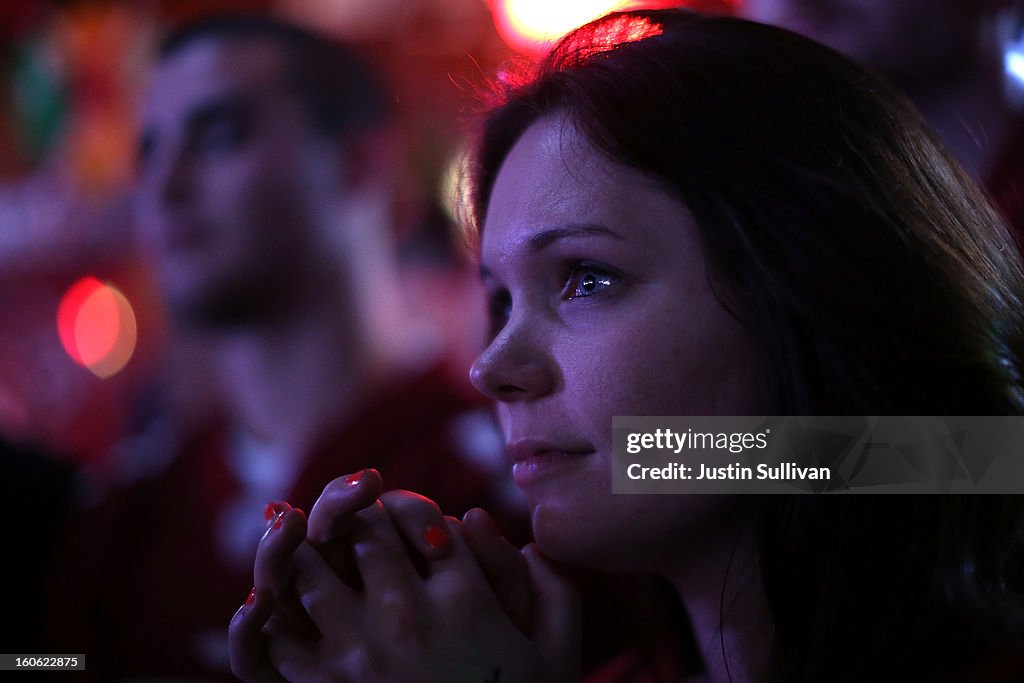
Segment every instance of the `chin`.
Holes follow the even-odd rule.
[[[666,496],[653,495],[617,496],[612,500],[595,497],[590,505],[576,504],[588,501],[562,498],[533,504],[531,518],[534,537],[539,547],[547,557],[566,564],[598,570],[621,573],[663,572],[685,561],[693,553],[734,538],[751,501],[729,496]]]
[[[619,548],[619,539],[608,533],[606,527],[592,520],[591,515],[570,511],[559,507],[539,504],[532,507],[531,522],[535,541],[545,556],[558,562],[573,566],[597,570],[623,572],[644,570],[635,566],[636,556]]]

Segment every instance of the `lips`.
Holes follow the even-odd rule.
[[[508,452],[513,462],[513,478],[518,485],[522,486],[573,467],[586,457],[595,453],[595,449],[590,445],[582,442],[552,441],[533,439],[522,439],[508,445]]]

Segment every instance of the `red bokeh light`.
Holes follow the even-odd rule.
[[[89,297],[103,286],[101,282],[92,276],[88,276],[77,281],[69,288],[62,298],[58,308],[57,320],[58,330],[62,344],[65,350],[74,361],[80,365],[86,365],[79,351],[76,333],[78,314],[84,303]]]
[[[75,362],[102,378],[110,377],[120,371],[132,356],[136,343],[136,321],[131,305],[121,292],[111,285],[102,283],[96,277],[88,276],[77,281],[67,290],[58,307],[57,318],[58,332],[64,349]]]
[[[543,51],[549,44],[569,31],[609,12],[628,8],[639,4],[632,0],[565,0],[558,2],[547,0],[492,0],[492,11],[498,32],[507,44],[517,50],[525,52]]]
[[[496,28],[507,45],[520,52],[536,54],[543,52],[556,40],[568,32],[609,12],[643,8],[651,9],[671,7],[687,8],[709,13],[729,14],[734,12],[738,0],[521,0],[489,0]]]

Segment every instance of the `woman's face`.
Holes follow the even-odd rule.
[[[612,417],[618,415],[764,415],[759,367],[751,337],[714,297],[705,269],[698,232],[686,207],[640,172],[604,159],[563,115],[545,117],[528,128],[509,153],[496,178],[485,218],[481,253],[483,280],[489,294],[494,337],[470,372],[477,388],[496,400],[516,479],[529,501],[536,540],[547,554],[563,561],[607,568],[655,569],[670,561],[682,535],[691,539],[710,529],[732,503],[722,496],[612,495]]]

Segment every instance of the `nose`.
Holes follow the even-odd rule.
[[[470,371],[470,379],[477,390],[494,400],[508,402],[533,400],[549,394],[556,390],[560,380],[560,372],[547,344],[542,337],[532,332],[528,326],[521,324],[513,327],[511,321],[475,361]]]
[[[192,182],[193,169],[189,167],[189,155],[183,150],[179,150],[170,155],[158,189],[162,200],[167,204],[175,204],[183,202],[188,196]]]
[[[147,205],[175,205],[184,202],[189,194],[193,175],[186,150],[179,148],[168,148],[156,153],[140,171],[139,180],[139,191]]]

